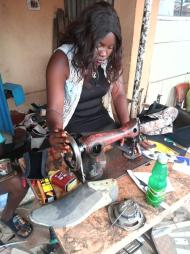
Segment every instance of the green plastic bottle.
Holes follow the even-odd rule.
[[[165,191],[167,184],[168,168],[168,164],[167,166],[168,159],[166,155],[162,153],[161,152],[158,156],[157,160],[155,163],[154,167],[153,167],[151,176],[149,177],[148,186],[146,194],[146,199],[147,203],[152,205],[154,207],[158,207],[163,200],[164,202],[165,196]]]

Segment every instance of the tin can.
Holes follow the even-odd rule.
[[[11,160],[7,158],[8,159],[1,159],[0,162],[0,176],[5,176],[12,172]]]
[[[63,189],[67,192],[71,191],[72,190],[77,187],[78,183],[77,179],[73,173],[65,173],[60,170],[56,172],[51,178],[51,180],[52,184],[53,184]]]

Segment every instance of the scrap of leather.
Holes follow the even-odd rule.
[[[27,140],[27,131],[21,127],[17,127],[16,129],[15,127],[15,135],[13,136],[13,140],[14,146],[18,146],[16,147],[23,145]]]
[[[64,227],[71,227],[76,225],[80,223],[85,220],[88,216],[97,210],[108,205],[113,202],[117,200],[118,194],[118,188],[117,181],[113,179],[103,180],[99,181],[89,182],[82,184],[75,190],[71,192],[61,200],[58,200],[34,210],[30,215],[30,219],[35,223],[46,226],[50,226],[59,228]]]
[[[11,117],[13,124],[13,125],[17,125],[21,123],[23,122],[21,121],[23,121],[25,117],[25,113],[22,113],[18,111],[14,110],[12,110],[11,112],[10,110]]]

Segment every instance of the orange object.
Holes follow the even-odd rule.
[[[46,199],[45,194],[43,190],[42,187],[40,180],[37,180],[37,183],[38,189],[40,193],[40,199],[43,204],[45,203],[45,197]]]

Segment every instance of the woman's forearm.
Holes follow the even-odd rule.
[[[127,99],[125,93],[124,84],[122,74],[119,79],[113,84],[112,93],[112,99],[115,111],[117,115],[117,117],[121,125],[122,125],[126,124],[129,120],[129,116],[128,107]]]
[[[58,129],[63,129],[63,114],[60,112],[56,110],[52,109],[49,108],[47,111],[47,119],[48,127],[50,131]]]
[[[128,106],[127,100],[124,95],[118,95],[117,98],[115,98],[113,102],[114,102],[114,106],[117,116],[118,119],[121,125],[124,125],[129,121],[129,117]]]

